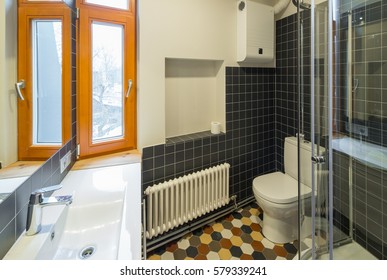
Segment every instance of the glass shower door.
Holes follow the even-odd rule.
[[[384,75],[387,71],[387,28],[387,2],[377,0],[358,1],[344,0],[329,0],[318,4],[312,1],[310,12],[311,17],[310,56],[310,91],[301,92],[304,96],[310,92],[310,139],[313,145],[312,166],[312,195],[310,201],[304,200],[300,203],[300,233],[309,206],[310,212],[312,232],[309,237],[300,239],[300,259],[387,259],[386,245],[386,233],[387,177],[387,98],[387,80]]]
[[[305,111],[310,111],[310,117],[302,118],[310,121],[302,127],[309,127],[308,135],[311,142],[311,158],[302,157],[302,151],[299,156],[301,168],[305,160],[312,166],[312,173],[307,175],[302,167],[299,175],[302,181],[304,176],[310,176],[312,184],[311,198],[300,200],[300,259],[332,259],[333,244],[333,220],[332,184],[329,172],[331,165],[330,143],[332,138],[333,123],[332,119],[333,85],[333,66],[328,62],[332,61],[332,39],[327,35],[332,31],[329,22],[333,22],[329,14],[329,1],[323,2],[317,5],[312,0],[310,10],[301,11],[301,15],[310,14],[310,35],[299,48],[304,49],[304,59],[300,61],[300,69],[310,69],[310,84],[302,83],[300,93],[306,101],[302,105]],[[302,234],[309,229],[310,235]],[[299,35],[309,34],[305,30]]]

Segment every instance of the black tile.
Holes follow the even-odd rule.
[[[142,168],[143,172],[151,170],[154,168],[153,159],[154,158],[150,158],[142,160]]]
[[[165,159],[165,165],[169,165],[174,163],[175,161],[175,154],[166,154]]]
[[[154,155],[155,157],[159,156],[163,156],[164,154],[164,146],[166,146],[162,144],[160,145],[154,146]]]
[[[16,241],[15,232],[15,222],[16,221],[12,220],[11,221],[6,228],[1,231],[0,229],[0,241],[1,239],[0,246],[0,259],[3,259],[6,254]]]
[[[23,233],[26,228],[27,215],[28,207],[26,204],[25,207],[20,210],[17,214],[15,218],[16,222],[16,239]]]
[[[142,151],[142,158],[145,159],[152,158],[154,155],[153,151],[153,147],[145,147],[147,148],[143,148]]]
[[[160,155],[162,156],[158,156],[154,158],[154,168],[158,168],[163,167],[165,163],[165,159],[164,155]]]
[[[16,213],[18,213],[28,202],[32,191],[31,190],[31,178],[28,178],[24,183],[20,185],[16,191]]]
[[[15,213],[16,205],[15,200],[16,192],[14,192],[8,196],[5,200],[1,202],[0,207],[0,211],[1,215],[0,216],[0,232],[4,229],[11,220],[15,217]]]

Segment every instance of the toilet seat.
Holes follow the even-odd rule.
[[[276,172],[264,175],[256,177],[253,181],[253,189],[254,193],[264,199],[274,203],[281,204],[287,204],[295,202],[298,200],[298,183],[295,179],[288,175],[281,172]],[[301,199],[305,198],[310,197],[312,189],[303,184],[301,184]]]

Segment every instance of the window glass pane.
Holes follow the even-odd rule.
[[[122,138],[123,134],[123,26],[119,25],[94,22],[92,25],[92,69],[93,73],[92,82],[93,99],[92,106],[93,130],[92,134],[93,143],[109,140],[112,138]]]
[[[114,8],[125,9],[127,10],[129,6],[129,0],[86,0],[86,3],[101,5]]]
[[[62,144],[62,25],[61,21],[55,20],[32,20],[33,32],[33,111],[33,143],[46,145],[53,144]]]

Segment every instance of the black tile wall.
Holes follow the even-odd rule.
[[[275,98],[274,69],[262,68],[250,68],[226,67],[226,124],[227,132],[217,135],[213,135],[207,132],[168,139],[166,144],[143,148],[142,175],[143,189],[158,183],[194,172],[219,164],[227,162],[231,165],[230,176],[230,195],[237,195],[238,202],[252,196],[252,180],[257,176],[275,170],[275,147],[274,143],[275,133],[274,125],[275,121]]]
[[[295,14],[280,20],[276,22],[276,90],[275,107],[276,111],[275,122],[276,164],[276,169],[284,172],[283,161],[283,155],[284,139],[289,136],[295,136],[298,131],[298,115],[300,111],[298,105],[298,83],[300,82],[304,85],[299,89],[302,93],[302,102],[303,112],[300,127],[301,133],[305,134],[306,139],[310,139],[310,42],[310,11],[302,11],[300,17],[301,17],[303,40],[298,42],[297,38],[298,34],[297,29],[297,15]],[[298,44],[302,46],[302,62],[303,67],[297,70],[298,56]]]
[[[340,79],[338,79],[340,102],[344,104],[347,92],[347,71],[345,66],[347,62],[348,15],[347,11],[352,9],[352,30],[354,55],[352,59],[353,71],[353,83],[355,88],[353,98],[354,103],[353,114],[353,124],[352,137],[361,139],[371,143],[387,147],[387,83],[385,77],[387,70],[387,3],[384,1],[379,1],[368,4],[359,5],[351,0],[345,0],[339,8],[341,12],[339,15],[338,28],[340,36],[339,46],[340,46],[339,60],[340,70]],[[339,110],[339,123],[341,132],[348,134],[348,114],[345,106],[341,106],[342,110]],[[360,128],[364,128],[367,133],[361,133]]]
[[[342,1],[342,5],[338,7],[341,12],[338,27],[340,38],[339,44],[340,48],[339,63],[340,75],[338,81],[339,104],[345,104],[347,97],[346,89],[347,75],[346,71],[347,55],[348,25],[348,10],[352,10],[352,25],[354,40],[353,47],[355,51],[353,58],[353,79],[357,84],[354,96],[353,117],[353,127],[365,128],[369,132],[363,136],[359,130],[354,128],[350,137],[360,139],[381,146],[387,147],[387,128],[386,101],[383,97],[387,91],[387,85],[382,82],[385,78],[387,57],[387,40],[382,40],[383,36],[387,38],[387,3],[383,1],[374,2],[370,4],[359,5],[353,1]],[[385,205],[387,205],[387,171],[369,167],[362,163],[354,160],[352,174],[354,230],[353,235],[355,240],[379,259],[387,259],[387,215]],[[339,219],[335,220],[335,224],[348,231],[349,221],[343,217],[348,217],[349,207],[349,177],[348,172],[349,160],[348,156],[337,152],[333,161],[334,181],[335,209],[343,215],[338,215]],[[339,106],[338,117],[338,129],[343,134],[348,134],[348,120],[345,106]]]
[[[59,184],[74,164],[76,159],[76,121],[75,117],[76,107],[76,78],[75,65],[74,63],[72,74],[72,111],[71,115],[72,119],[72,139],[68,142],[49,159],[14,192],[3,201],[0,205],[0,259],[2,259],[25,229],[28,201],[30,193],[38,189],[51,185]],[[72,18],[72,39],[75,43],[76,29],[76,18],[75,1],[67,0],[66,3],[73,9]],[[63,173],[60,173],[60,159],[71,150],[72,162]],[[72,43],[72,61],[76,61],[76,45]]]

